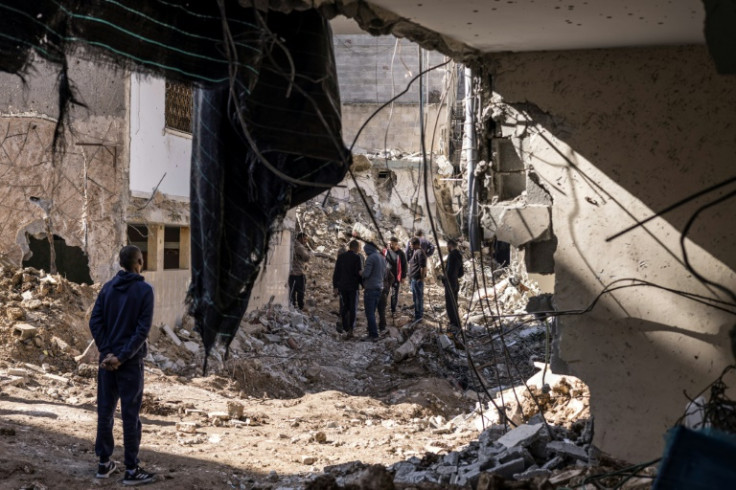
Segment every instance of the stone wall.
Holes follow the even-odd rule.
[[[527,170],[533,170],[552,199],[552,230],[557,243],[555,255],[555,300],[558,310],[586,309],[607,284],[634,278],[710,297],[730,299],[719,290],[700,281],[685,267],[679,239],[688,219],[700,207],[734,188],[730,187],[703,197],[609,243],[606,238],[676,201],[732,176],[736,141],[736,79],[717,75],[704,47],[686,47],[507,54],[495,54],[488,62],[495,93],[487,108],[497,124],[497,133],[511,143]],[[604,295],[591,313],[559,317],[554,364],[583,379],[591,388],[591,408],[596,421],[595,444],[615,456],[631,461],[652,459],[662,453],[665,431],[679,418],[687,402],[682,390],[694,395],[715,379],[732,360],[727,333],[733,324],[733,316],[654,287],[639,286]],[[736,202],[729,200],[704,212],[694,225],[686,241],[688,257],[702,276],[731,288],[735,287],[736,237],[732,223]]]

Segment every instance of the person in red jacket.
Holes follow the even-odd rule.
[[[131,245],[121,248],[119,256],[120,266],[124,269],[104,285],[97,298],[90,318],[89,327],[100,354],[100,365],[98,373],[97,411],[98,417],[95,452],[99,460],[96,478],[107,478],[116,471],[116,463],[111,458],[114,448],[113,428],[115,409],[120,399],[123,428],[125,474],[123,480],[123,485],[137,485],[153,482],[156,477],[140,468],[138,456],[140,446],[142,427],[139,415],[142,403],[144,372],[143,360],[147,353],[147,338],[152,324],[154,297],[152,288],[140,274],[143,267],[143,258],[140,248]]]
[[[379,303],[379,331],[385,330],[386,326],[386,308],[388,304],[388,299],[390,295],[390,306],[392,317],[394,317],[397,309],[399,291],[400,285],[408,273],[408,265],[406,256],[404,252],[401,248],[397,237],[391,237],[389,241],[389,248],[384,250],[384,254],[387,265],[387,275],[382,294]]]

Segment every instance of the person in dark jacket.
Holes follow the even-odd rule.
[[[376,312],[383,287],[386,265],[386,261],[376,246],[369,242],[364,245],[364,250],[367,256],[362,276],[364,291],[364,305],[368,330],[368,335],[365,340],[377,341],[378,337],[378,332],[376,320]]]
[[[412,252],[411,256],[408,256],[410,284],[414,306],[414,320],[419,321],[423,319],[424,280],[426,276],[427,268],[427,258],[425,252],[421,247],[420,240],[417,236],[411,239]]]
[[[291,267],[288,281],[289,287],[289,295],[290,301],[294,308],[298,308],[300,310],[304,310],[304,302],[306,283],[306,278],[305,276],[307,265],[311,257],[311,253],[306,246],[308,242],[308,236],[303,232],[299,232],[293,245]]]
[[[458,334],[461,326],[458,310],[459,278],[463,276],[464,272],[462,255],[457,248],[457,242],[451,238],[447,240],[448,255],[446,263],[446,273],[442,279],[445,291],[445,296],[446,308],[449,324],[448,330],[454,334]]]
[[[348,250],[342,253],[338,256],[334,270],[332,279],[335,295],[339,295],[340,301],[340,311],[341,323],[336,330],[340,333],[347,332],[348,338],[352,337],[357,314],[358,292],[361,279],[362,260],[359,254],[359,242],[352,240],[348,246]]]
[[[419,238],[420,247],[423,251],[425,256],[429,257],[433,255],[435,247],[430,241],[425,238],[423,230],[419,229],[414,232],[414,238]],[[407,260],[411,260],[412,253],[413,255],[412,239],[408,242],[406,250],[406,254]]]
[[[389,248],[384,251],[387,267],[387,276],[379,303],[378,307],[379,315],[379,324],[378,328],[382,331],[386,328],[386,308],[388,304],[388,299],[390,294],[390,305],[392,317],[394,317],[396,312],[400,285],[408,273],[408,265],[405,253],[400,247],[398,238],[392,236],[389,241]]]
[[[139,416],[143,395],[144,368],[143,360],[147,353],[147,338],[152,324],[154,297],[152,288],[140,274],[143,267],[143,257],[139,248],[130,245],[122,248],[119,255],[120,265],[124,269],[102,287],[94,305],[89,323],[90,329],[100,354],[100,364],[98,372],[97,410],[98,418],[95,452],[99,460],[96,478],[108,478],[116,469],[116,463],[110,459],[114,449],[113,429],[115,409],[120,399],[123,427],[124,459],[126,469],[123,480],[124,485],[137,485],[154,481],[154,475],[143,470],[139,465],[138,457],[142,428]]]

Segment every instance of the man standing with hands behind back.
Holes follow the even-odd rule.
[[[121,271],[110,281],[104,285],[98,296],[91,315],[89,326],[99,351],[101,360],[98,376],[97,410],[98,417],[95,453],[100,458],[96,478],[107,478],[117,470],[116,462],[110,459],[114,449],[113,429],[115,409],[120,399],[123,428],[125,473],[123,480],[123,485],[137,485],[154,482],[154,475],[145,471],[140,467],[138,458],[142,429],[139,413],[142,404],[144,373],[143,359],[147,354],[147,338],[151,327],[153,315],[153,290],[140,274],[143,267],[143,258],[140,248],[130,245],[122,248],[119,255]]]

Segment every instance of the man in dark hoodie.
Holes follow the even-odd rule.
[[[447,315],[449,323],[448,330],[455,335],[459,335],[461,324],[458,311],[459,280],[464,274],[462,253],[457,249],[457,242],[453,239],[447,239],[448,256],[446,262],[446,274],[441,277],[445,290],[445,298]]]
[[[357,314],[358,290],[361,283],[361,278],[362,260],[359,254],[359,244],[356,240],[352,240],[348,246],[348,250],[340,254],[337,259],[333,274],[333,287],[336,295],[340,296],[340,309],[341,323],[337,330],[339,333],[346,332],[348,338],[352,337]]]
[[[136,485],[153,482],[154,475],[143,470],[139,465],[138,457],[142,428],[139,416],[143,393],[143,360],[147,353],[146,341],[152,324],[154,296],[152,287],[146,283],[140,273],[143,267],[143,257],[139,248],[130,245],[122,248],[119,255],[121,271],[110,281],[104,285],[98,296],[91,315],[89,326],[100,354],[101,363],[98,373],[98,386],[97,405],[98,419],[95,452],[99,459],[96,478],[108,478],[116,469],[116,463],[110,459],[114,449],[113,426],[115,409],[120,399],[123,428],[125,473],[122,483],[126,485]]]
[[[367,242],[364,246],[364,250],[367,256],[362,276],[364,291],[364,304],[368,330],[368,335],[365,340],[377,341],[378,337],[378,329],[376,319],[376,312],[383,287],[386,264],[384,257],[373,243]]]

